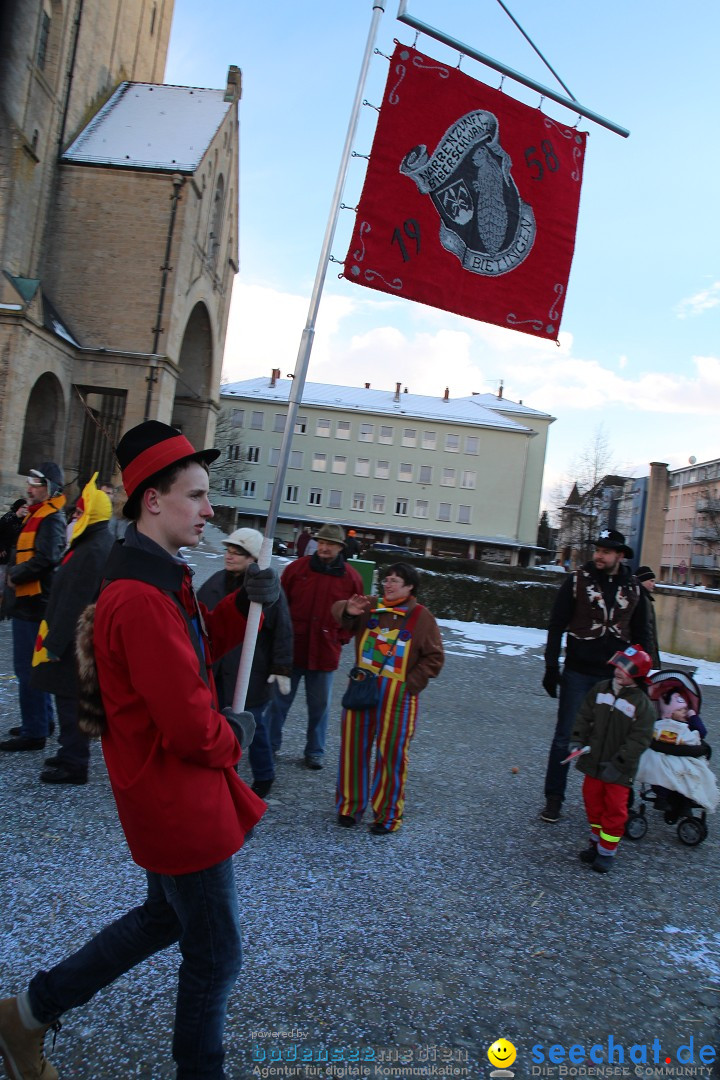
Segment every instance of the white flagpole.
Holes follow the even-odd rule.
[[[373,14],[344,145],[323,244],[320,255],[305,327],[302,333],[296,362],[276,476],[266,524],[265,534],[258,562],[261,569],[268,567],[271,561],[273,539],[283,492],[298,409],[301,402],[314,339],[316,321],[341,203],[342,194],[362,103],[363,91],[381,17],[385,10],[385,0],[372,0]],[[253,602],[250,607],[233,701],[233,710],[239,713],[244,707],[262,608]]]

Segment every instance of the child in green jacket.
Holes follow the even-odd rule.
[[[614,654],[608,663],[615,669],[612,678],[598,683],[590,690],[578,712],[570,741],[570,753],[583,749],[576,761],[578,769],[584,773],[583,797],[591,831],[590,845],[580,853],[580,859],[598,872],[607,874],[613,866],[615,854],[627,821],[629,795],[641,755],[651,742],[655,718],[655,711],[643,687],[652,664],[650,656],[637,645]]]

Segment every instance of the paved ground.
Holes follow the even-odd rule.
[[[579,863],[576,853],[586,842],[578,775],[573,775],[566,814],[555,827],[538,822],[544,764],[554,720],[554,704],[540,688],[540,650],[488,645],[480,654],[457,633],[446,629],[447,664],[439,680],[425,693],[411,760],[405,826],[395,837],[375,838],[363,829],[341,831],[334,822],[332,766],[312,774],[300,767],[304,722],[299,702],[289,717],[284,751],[266,817],[236,861],[244,929],[245,967],[230,1004],[227,1077],[486,1077],[491,1072],[486,1049],[500,1036],[516,1045],[515,1076],[586,1075],[613,1046],[612,1065],[630,1076],[682,1075],[677,1052],[699,1067],[701,1046],[719,1046],[720,955],[718,823],[710,818],[710,838],[696,849],[681,845],[672,829],[655,816],[645,840],[624,843],[614,874],[604,878]],[[120,830],[99,749],[95,746],[91,782],[84,788],[56,789],[37,782],[43,754],[0,755],[0,991],[21,990],[37,967],[50,965],[143,896],[143,872],[131,862]],[[66,1019],[52,1056],[63,1080],[163,1080],[175,1076],[169,1053],[178,955],[173,949],[140,967]],[[9,625],[0,623],[0,705],[6,726],[16,722],[16,689],[12,675]],[[193,558],[200,580],[220,566],[216,533]],[[720,712],[720,688],[706,688],[704,716],[712,733]],[[337,760],[338,724],[332,726],[328,759]],[[338,717],[343,678],[337,677],[333,712]]]

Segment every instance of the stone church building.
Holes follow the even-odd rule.
[[[83,483],[98,469],[101,483],[118,479],[113,450],[123,431],[146,418],[178,425],[197,446],[212,442],[217,412],[222,356],[238,247],[238,105],[241,88],[240,70],[231,67],[222,90],[163,85],[174,0],[6,0],[0,18],[0,491],[2,507],[24,487],[23,475],[41,460],[52,459],[64,466],[67,484]]]

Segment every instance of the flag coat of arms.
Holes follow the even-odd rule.
[[[344,266],[344,276],[355,283],[477,319],[553,340],[558,337],[574,246],[587,135],[409,47],[398,44],[393,55],[356,221]]]

